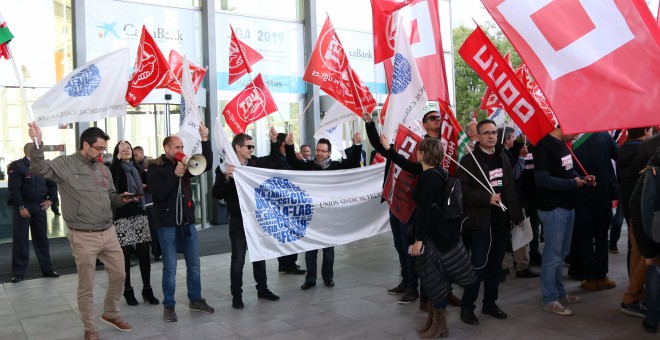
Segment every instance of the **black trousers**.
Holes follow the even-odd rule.
[[[30,214],[30,218],[22,218],[19,212],[18,206],[14,206],[13,213],[13,236],[12,259],[12,272],[14,276],[24,276],[27,269],[29,258],[29,234],[31,231],[33,247],[43,274],[52,271],[52,265],[50,259],[48,238],[47,237],[47,224],[46,211],[42,209],[40,203],[26,203],[25,207]]]
[[[245,258],[247,250],[247,243],[242,219],[238,218],[230,218],[229,223],[229,235],[232,248],[230,270],[230,290],[232,295],[241,295],[243,291],[242,289],[243,281],[243,269],[245,262]],[[252,263],[253,271],[253,275],[256,282],[256,287],[257,291],[263,291],[267,290],[267,283],[266,266],[265,261],[257,261]]]

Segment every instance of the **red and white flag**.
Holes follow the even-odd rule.
[[[229,75],[228,84],[230,85],[247,73],[251,73],[252,71],[251,66],[263,59],[262,55],[248,45],[243,43],[237,38],[233,29],[230,24],[231,36],[229,52]]]
[[[127,91],[125,96],[128,103],[134,107],[138,106],[147,95],[167,76],[170,71],[169,65],[153,38],[143,24],[141,37],[132,77],[129,82]]]
[[[371,112],[377,105],[376,101],[364,83],[359,78],[353,69],[350,67],[348,59],[341,43],[328,16],[320,33],[304,74],[303,79],[308,82],[319,86],[323,91],[361,117],[363,112]]]
[[[486,87],[486,89],[480,107],[481,110],[487,111],[492,108],[501,107],[502,105],[499,100],[497,95],[493,91],[492,87]],[[509,66],[512,66],[510,58],[510,52],[508,52],[504,57],[507,62]]]
[[[243,133],[249,124],[276,111],[277,107],[272,97],[270,92],[264,83],[261,74],[260,74],[225,106],[222,112],[227,123],[234,133]]]
[[[640,0],[531,1],[526,0],[482,0],[482,2],[524,60],[549,102],[565,134],[647,126],[660,124],[660,117],[657,113],[657,103],[660,99],[660,87],[652,85],[660,81],[660,30],[646,3]]]
[[[398,219],[404,223],[408,221],[414,210],[415,204],[412,198],[411,193],[417,182],[418,176],[403,170],[398,166],[392,162],[384,185],[382,197],[388,202],[391,211]],[[400,155],[413,162],[417,162],[417,157],[416,153],[418,145],[422,140],[422,137],[413,132],[402,124],[397,130],[398,132],[394,144],[394,148]]]
[[[538,85],[538,84],[530,75],[527,66],[522,62],[515,72],[520,81],[524,84],[527,89],[534,97],[538,104],[544,112],[546,116],[551,122],[553,126],[557,126],[557,121],[555,116],[545,96]]]
[[[181,89],[180,84],[183,84],[183,69],[184,57],[175,50],[171,50],[169,56],[169,65],[172,72],[169,72],[165,79],[156,88],[167,88],[177,93],[181,94]],[[191,62],[188,62],[189,70],[193,87],[196,94],[206,73],[206,69]]]
[[[392,57],[394,54],[396,35],[397,15],[397,11],[410,3],[414,0],[371,0],[374,44],[374,64],[377,64]]]
[[[441,122],[440,139],[445,151],[445,156],[442,161],[442,167],[448,171],[451,176],[456,172],[456,163],[451,161],[451,159],[458,161],[458,143],[459,135],[462,130],[452,110],[448,106],[440,104],[440,107],[442,123]]]
[[[468,37],[460,48],[459,53],[465,61],[496,94],[506,111],[516,124],[525,134],[533,144],[555,128],[546,117],[534,98],[516,76],[514,70],[509,66],[493,44],[479,26]]]

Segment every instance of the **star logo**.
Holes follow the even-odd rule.
[[[112,34],[113,35],[117,38],[119,38],[119,36],[115,30],[114,25],[115,27],[116,22],[112,22],[114,23],[102,23],[104,24],[96,27],[100,29],[104,31],[103,32],[99,34],[99,38],[105,38],[108,34]]]

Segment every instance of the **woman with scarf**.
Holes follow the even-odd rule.
[[[149,248],[151,237],[148,220],[145,210],[143,184],[136,167],[131,144],[126,141],[120,141],[114,149],[112,163],[110,167],[115,187],[118,192],[128,192],[136,195],[134,200],[121,207],[114,210],[114,223],[118,239],[124,253],[126,274],[124,294],[127,304],[134,306],[139,304],[135,296],[130,281],[130,255],[135,251],[138,259],[143,285],[142,294],[144,301],[157,306],[160,301],[154,296],[150,282],[150,263]]]

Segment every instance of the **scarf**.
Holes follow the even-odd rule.
[[[329,167],[331,162],[331,158],[329,156],[328,158],[322,161],[314,160],[315,164],[320,167],[324,170],[328,168]]]
[[[143,188],[143,184],[140,177],[136,167],[130,162],[121,161],[120,165],[126,176],[127,182],[127,192],[140,194],[144,194]],[[144,198],[140,198],[140,204],[143,210],[145,209],[145,205]]]

